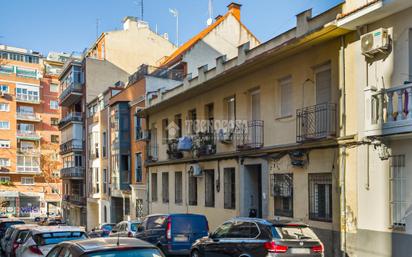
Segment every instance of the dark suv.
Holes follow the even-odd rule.
[[[192,214],[159,214],[147,216],[143,222],[138,228],[138,232],[136,233],[136,237],[157,246],[167,255],[189,255],[193,243],[198,239],[208,235],[208,221],[204,215]]]
[[[257,257],[267,256],[274,257],[291,257],[295,256],[304,257],[323,257],[323,245],[312,230],[306,224],[289,221],[269,221],[261,219],[249,218],[236,218],[228,221],[223,224],[211,235],[198,240],[192,245],[191,257],[242,257],[240,256]]]

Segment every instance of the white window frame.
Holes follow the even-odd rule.
[[[54,93],[58,93],[59,91],[59,85],[55,83],[50,83],[50,87],[49,91]],[[57,90],[52,90],[52,85],[54,87],[55,85],[56,89]]]
[[[52,100],[51,99],[49,103],[50,109],[54,110],[58,110],[59,108],[59,106],[58,101]],[[53,103],[57,104],[55,105],[51,103]],[[56,107],[57,108],[52,108],[52,107]]]
[[[10,107],[9,103],[0,103],[0,106],[5,106],[6,108],[5,109],[1,108],[0,107],[0,112],[9,112],[10,111]]]
[[[11,145],[10,140],[0,140],[0,149],[9,149]]]
[[[1,127],[0,125],[0,130],[9,130],[10,128],[10,122],[8,121],[0,121],[0,123],[4,123],[8,125],[7,127]]]
[[[5,84],[1,84],[0,87],[0,92],[7,93],[9,93],[9,86]],[[4,86],[7,90],[3,90]]]
[[[10,159],[8,158],[0,158],[0,166],[9,167],[11,166]]]
[[[35,185],[34,177],[22,177],[21,180],[21,184],[24,185]],[[30,180],[31,178],[32,182],[33,183],[27,183],[27,180]]]

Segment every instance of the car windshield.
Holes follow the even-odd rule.
[[[55,244],[59,243],[63,241],[68,241],[81,239],[85,239],[87,238],[84,232],[76,231],[66,231],[62,232],[51,232],[39,234],[34,235],[33,238],[37,245],[40,246]]]
[[[102,226],[102,230],[111,231],[113,229],[114,225],[110,224],[106,224]]]
[[[317,239],[317,237],[313,231],[309,228],[305,226],[286,226],[282,227],[274,227],[276,231],[272,231],[277,233],[282,239],[294,239],[298,240],[307,239]],[[278,238],[279,236],[276,236],[276,234],[273,235]]]
[[[156,249],[132,249],[120,250],[116,249],[118,250],[109,250],[99,252],[95,252],[83,255],[81,256],[84,257],[162,257],[161,253]]]
[[[131,231],[136,232],[137,230],[138,225],[139,227],[139,223],[131,223]]]

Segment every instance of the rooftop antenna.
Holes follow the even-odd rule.
[[[179,44],[179,13],[177,9],[175,8],[173,9],[169,9],[169,11],[176,19],[176,45],[178,48]]]
[[[213,21],[212,16],[213,18],[213,5],[212,0],[209,0],[208,5],[208,14],[209,16],[207,20],[207,26],[210,26],[211,25]]]
[[[143,22],[144,18],[144,0],[137,0],[139,1],[134,1],[134,5],[135,3],[139,9],[140,7],[140,20],[142,20]]]

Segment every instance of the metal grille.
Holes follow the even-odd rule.
[[[242,150],[257,149],[263,147],[264,141],[264,121],[262,120],[253,120],[247,122],[247,125],[242,126],[238,128],[236,128],[236,136],[237,148],[238,150]]]
[[[309,174],[309,218],[313,220],[327,221],[328,222],[332,221],[332,173],[323,173],[321,174]]]
[[[225,168],[224,171],[224,208],[227,209],[235,209],[236,207],[236,186],[235,169],[233,168]]]
[[[390,162],[390,201],[392,225],[393,227],[404,228],[405,226],[405,214],[407,207],[407,203],[406,199],[407,193],[407,186],[408,174],[405,168],[405,155],[398,155],[396,156],[392,156]]]
[[[293,174],[271,174],[271,192],[274,197],[274,209],[275,215],[280,216],[293,217]]]
[[[296,133],[297,135],[296,142],[302,142],[327,138],[336,136],[336,104],[327,103],[323,103],[308,107],[303,108],[297,110],[297,129]]]

